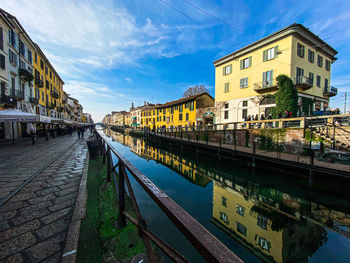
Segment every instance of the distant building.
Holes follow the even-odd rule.
[[[276,81],[276,77],[282,73],[292,78],[298,92],[299,100],[299,115],[302,115],[303,99],[314,99],[313,110],[326,110],[329,106],[329,97],[337,95],[337,89],[330,86],[331,65],[336,59],[337,51],[301,24],[293,24],[215,61],[215,102],[219,112],[217,123],[224,123],[242,121],[248,115],[263,115],[267,116],[275,105],[274,99],[267,95],[274,94],[278,89]]]

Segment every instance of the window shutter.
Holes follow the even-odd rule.
[[[240,88],[244,87],[243,86],[243,79],[240,79]]]
[[[273,70],[271,70],[270,73],[270,79],[272,82],[273,78]]]
[[[263,62],[267,61],[267,50],[264,50],[263,53]]]
[[[5,70],[5,56],[4,55],[0,55],[0,64],[2,69]]]
[[[265,84],[266,80],[266,72],[263,72],[263,86]]]
[[[252,66],[252,56],[250,56],[249,59],[249,67]]]
[[[278,57],[279,47],[278,45],[274,47],[274,56],[275,58]]]
[[[243,61],[245,60],[240,60],[240,68],[242,71],[243,67]]]
[[[232,73],[232,64],[230,64],[229,67],[230,71],[229,69],[229,73]]]
[[[227,75],[225,73],[225,67],[223,67],[223,76]]]

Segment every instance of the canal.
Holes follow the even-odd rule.
[[[308,179],[297,175],[284,175],[283,171],[268,170],[254,171],[238,161],[228,159],[219,161],[217,156],[200,154],[198,158],[188,151],[182,151],[175,147],[165,147],[150,141],[115,132],[108,129],[103,132],[115,148],[151,180],[245,262],[350,262],[350,197],[348,193],[331,193],[326,184],[319,183],[310,188]],[[149,228],[181,253],[192,262],[205,262],[145,192],[130,176],[142,214]]]

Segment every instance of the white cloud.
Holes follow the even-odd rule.
[[[127,81],[130,85],[132,82],[133,82],[131,78],[128,77],[124,79]]]

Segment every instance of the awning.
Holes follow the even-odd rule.
[[[51,117],[40,115],[39,121],[43,123],[51,123]]]
[[[16,121],[29,122],[38,122],[40,118],[39,119],[39,115],[34,114],[20,111],[20,110],[15,109],[17,110],[10,110],[0,111],[0,122],[12,122]]]
[[[51,123],[56,123],[57,124],[65,122],[61,119],[56,118],[52,117],[51,118]]]

